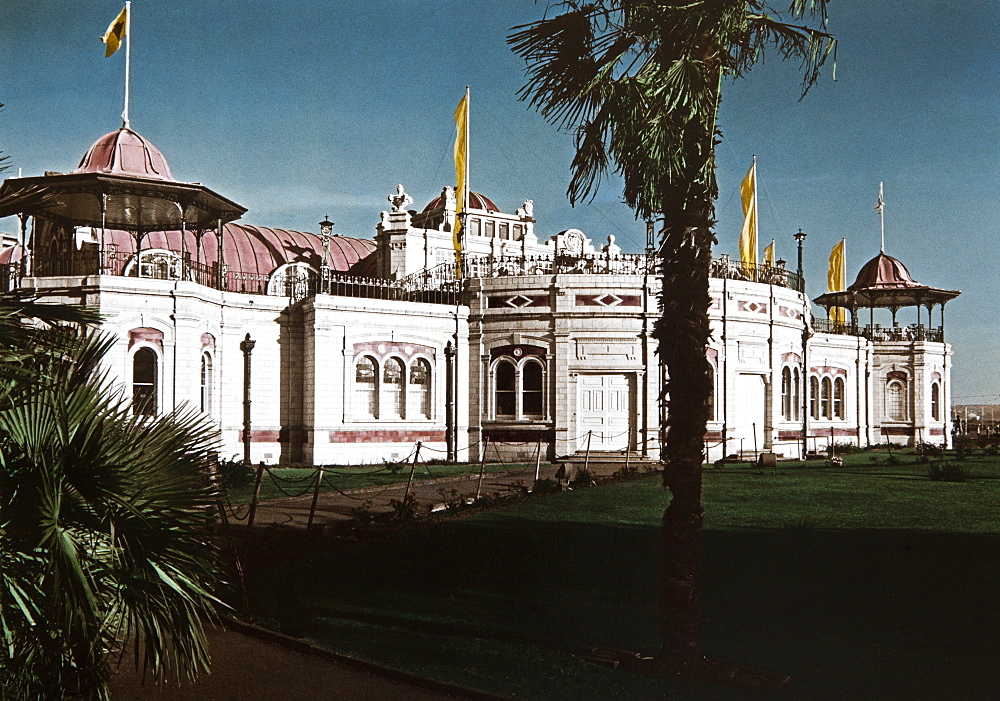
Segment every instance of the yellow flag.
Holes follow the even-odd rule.
[[[834,246],[830,254],[828,274],[828,292],[834,292],[844,291],[846,287],[845,249],[846,239],[843,240]],[[831,307],[829,313],[831,321],[836,324],[844,324],[846,317],[845,309],[841,307]]]
[[[739,252],[741,261],[745,264],[755,265],[757,261],[757,203],[756,166],[755,161],[741,184],[741,193],[744,216],[744,221],[739,240]]]
[[[105,33],[100,39],[106,46],[106,51],[105,58],[109,57],[119,49],[122,41],[126,35],[128,20],[128,6],[126,5],[118,15],[111,23]]]
[[[769,267],[775,267],[775,243],[773,238],[771,242],[764,250],[764,264]]]
[[[462,219],[460,215],[464,212],[467,199],[468,151],[469,98],[468,91],[460,101],[454,115],[456,124],[456,138],[454,146],[454,156],[457,180],[456,196],[457,208],[456,224],[453,228],[453,243],[456,253],[456,276],[461,278],[462,256],[462,248],[460,232]]]

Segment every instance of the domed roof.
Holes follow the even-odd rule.
[[[163,154],[152,144],[137,133],[127,128],[123,127],[99,138],[89,149],[73,173],[99,173],[141,177],[165,181],[175,181]]]
[[[862,267],[854,283],[848,287],[848,290],[899,288],[922,287],[912,277],[904,264],[899,260],[880,252],[880,254],[871,260]]]
[[[322,238],[312,233],[228,223],[224,225],[223,260],[229,272],[238,277],[245,277],[250,280],[266,278],[276,269],[288,263],[303,262],[318,270],[322,260]],[[182,244],[180,230],[150,232],[142,238],[142,250],[162,249],[179,253],[183,250],[194,260],[210,266],[218,260],[217,237],[211,232],[201,237],[201,252],[197,253],[199,243],[193,231],[187,230]],[[348,272],[358,263],[375,251],[375,243],[370,240],[339,236],[331,236],[329,267],[337,272]],[[119,230],[106,230],[108,246],[113,246],[119,258],[126,259],[136,252],[135,239],[127,232]]]
[[[490,213],[499,213],[499,209],[492,200],[482,194],[474,192],[469,192],[469,206],[470,210],[474,209],[483,210]],[[427,212],[443,208],[443,199],[441,194],[428,204],[422,211]]]

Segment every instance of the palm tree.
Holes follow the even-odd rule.
[[[113,342],[78,324],[96,319],[94,313],[68,306],[40,305],[22,295],[0,295],[0,650],[0,698],[45,699],[62,697],[109,699],[108,682],[114,664],[130,652],[135,664],[152,671],[154,678],[192,676],[209,665],[201,620],[212,616],[217,602],[211,593],[217,574],[209,518],[214,496],[204,477],[213,453],[212,431],[192,413],[153,418],[133,415],[121,395],[112,391],[99,363]],[[24,317],[38,315],[50,324],[48,329],[25,324]]]
[[[592,197],[609,171],[622,176],[624,200],[641,219],[664,218],[657,263],[662,280],[661,313],[653,332],[669,378],[664,389],[670,409],[666,418],[663,479],[673,496],[663,515],[661,599],[663,648],[658,659],[664,671],[685,674],[712,674],[699,646],[697,632],[700,604],[701,467],[711,385],[706,350],[708,339],[709,271],[717,190],[714,152],[720,136],[716,124],[724,77],[742,78],[769,49],[802,62],[804,95],[835,48],[835,41],[826,31],[826,0],[792,0],[786,18],[819,22],[819,28],[789,24],[763,0],[565,0],[542,20],[515,28],[508,40],[527,63],[528,81],[519,94],[553,123],[574,133],[576,149],[568,195],[572,204]]]

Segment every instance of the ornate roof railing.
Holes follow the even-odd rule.
[[[655,257],[644,254],[586,254],[582,255],[510,256],[469,256],[463,262],[463,273],[466,278],[570,274],[646,275],[655,273]],[[804,284],[801,276],[782,267],[739,263],[724,257],[711,260],[710,276],[719,279],[729,279],[777,285],[804,293]],[[455,282],[456,263],[444,263],[430,269],[414,273],[403,280],[435,286]]]
[[[915,341],[944,342],[944,332],[942,327],[930,328],[920,324],[914,324],[907,326],[885,327],[878,325],[859,326],[851,323],[837,324],[827,319],[813,319],[812,324],[813,331],[842,335],[860,336],[874,342],[910,342]]]

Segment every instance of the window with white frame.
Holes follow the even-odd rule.
[[[372,356],[364,355],[357,360],[355,366],[355,404],[357,415],[362,418],[376,419],[379,414],[378,408],[379,369],[377,361]]]
[[[846,383],[843,377],[838,377],[834,380],[833,387],[833,418],[842,420],[846,419],[845,406]]]
[[[716,420],[715,394],[716,372],[714,365],[710,363],[708,367],[709,392],[706,401],[707,416],[709,421]]]
[[[132,356],[132,409],[135,414],[147,416],[152,416],[156,414],[158,406],[158,357],[155,351],[148,347],[141,347]]]
[[[934,381],[931,386],[931,417],[933,421],[941,421],[941,398],[940,383]]]
[[[494,412],[496,417],[513,418],[517,415],[516,406],[517,402],[516,379],[516,370],[513,362],[506,360],[501,360],[494,369],[494,393],[495,399]]]
[[[543,360],[536,357],[525,357],[518,360],[513,358],[502,357],[494,364],[492,373],[493,401],[493,417],[498,419],[535,420],[543,419],[546,413],[545,390],[545,368]]]
[[[830,419],[833,415],[832,410],[832,380],[828,377],[824,377],[821,381],[820,413],[822,418]]]
[[[791,368],[787,367],[782,368],[781,385],[781,415],[786,420],[791,420],[793,416],[792,373]]]
[[[409,372],[409,400],[410,417],[422,419],[431,419],[431,370],[430,365],[425,359],[417,358],[411,364]]]
[[[382,418],[394,419],[399,418],[404,418],[405,414],[404,400],[405,375],[403,365],[400,359],[393,357],[383,360],[382,389],[384,401],[382,405],[386,413]]]
[[[200,409],[203,414],[211,415],[212,408],[211,404],[213,383],[213,365],[211,356],[208,352],[203,352],[201,357],[200,388]]]
[[[892,379],[887,383],[885,391],[885,403],[886,415],[890,421],[903,421],[907,420],[907,413],[906,409],[907,399],[907,393],[905,383],[898,379]]]
[[[821,417],[820,410],[820,382],[818,376],[812,376],[809,378],[810,398],[810,417],[817,420]]]

